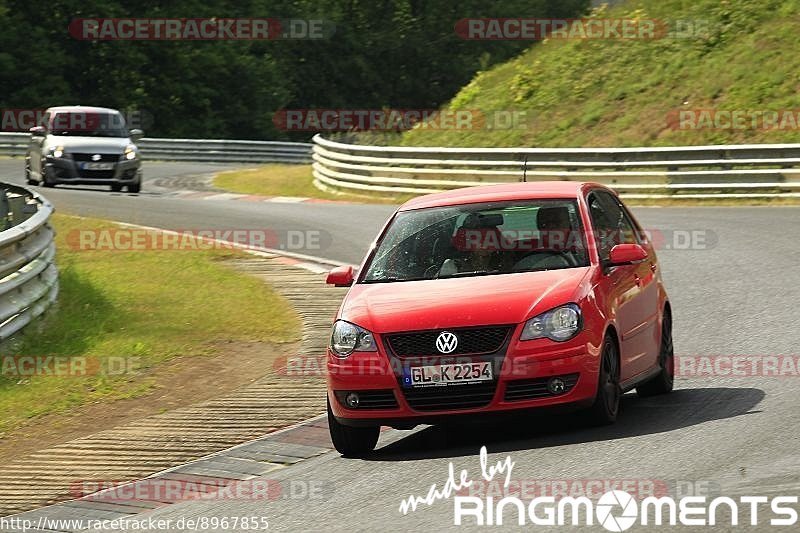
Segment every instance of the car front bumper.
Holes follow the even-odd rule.
[[[327,378],[329,399],[334,416],[341,424],[353,426],[385,425],[402,428],[427,423],[439,423],[467,418],[476,419],[529,411],[572,410],[590,406],[596,396],[600,359],[600,348],[584,340],[581,334],[575,340],[564,343],[557,343],[544,339],[511,342],[503,354],[495,355],[497,371],[492,382],[439,386],[431,389],[429,396],[440,403],[441,408],[419,403],[420,388],[405,388],[396,359],[388,356],[381,342],[377,352],[368,353],[358,352],[345,359],[338,358],[329,349],[327,357]],[[351,391],[359,395],[360,403],[355,409],[346,405],[346,397]],[[557,393],[550,390],[551,382],[556,390],[564,388]]]
[[[97,185],[120,184],[127,184],[134,183],[141,178],[140,173],[141,159],[127,160],[121,160],[113,162],[113,168],[109,170],[84,170],[78,166],[82,163],[67,157],[58,158],[48,157],[45,163],[45,173],[47,181],[54,184],[92,184]]]

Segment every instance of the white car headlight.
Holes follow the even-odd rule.
[[[523,329],[520,340],[531,340],[539,338],[548,338],[555,341],[562,342],[570,339],[576,335],[580,330],[582,326],[580,308],[575,304],[571,303],[551,310],[541,314],[527,321]]]
[[[50,147],[48,150],[50,155],[55,158],[60,158],[64,156],[65,154],[64,147],[62,146],[53,146],[55,147]]]
[[[332,351],[340,357],[345,358],[357,351],[362,352],[375,352],[377,349],[373,335],[368,331],[360,327],[345,321],[339,320],[334,323],[331,338],[330,347]]]
[[[136,158],[138,154],[136,150],[136,148],[132,143],[125,148],[124,153],[124,158],[128,160],[132,160]]]

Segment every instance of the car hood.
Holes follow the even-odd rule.
[[[132,144],[130,138],[114,137],[99,137],[77,136],[56,136],[50,135],[47,140],[47,146],[63,146],[67,152],[88,153],[117,153],[121,154],[127,145]]]
[[[511,324],[520,323],[549,309],[576,300],[582,283],[587,277],[590,267],[462,278],[354,285],[342,305],[339,317],[377,333],[463,327],[478,325]]]

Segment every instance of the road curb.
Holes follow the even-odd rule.
[[[274,370],[252,384],[207,401],[137,420],[128,424],[45,449],[0,467],[0,515],[18,512],[37,504],[54,503],[68,495],[70,483],[79,479],[136,480],[166,468],[172,472],[192,464],[237,450],[242,442],[260,441],[265,438],[295,430],[294,440],[300,441],[300,432],[315,432],[309,444],[327,450],[327,428],[319,428],[318,418],[307,417],[323,411],[324,381],[321,375],[286,378]],[[262,250],[246,249],[254,257],[236,260],[237,269],[266,280],[296,309],[304,325],[299,356],[318,355],[325,350],[330,323],[345,291],[325,285],[320,273],[328,269],[311,256],[287,257]],[[285,454],[276,452],[268,468],[277,468],[293,462],[284,460]],[[208,474],[224,474],[225,469],[214,472]],[[132,509],[122,508],[128,515]]]
[[[326,271],[331,267],[346,266],[350,264],[321,257],[264,247],[250,246],[239,243],[217,239],[201,237],[196,237],[201,240],[235,248],[254,255],[267,254],[281,257],[289,260],[284,263],[288,265],[306,269],[316,273],[321,273]],[[181,235],[181,233],[171,230],[149,226],[115,221],[114,223],[121,226],[149,231],[160,232],[172,235]]]
[[[259,499],[269,500],[276,499],[282,489],[278,481],[264,480],[264,475],[333,450],[327,428],[327,417],[323,414],[224,450],[219,451],[189,462],[166,469],[144,478],[104,489],[82,497],[26,512],[12,516],[38,525],[46,520],[112,520],[125,518],[184,501],[226,499],[232,488],[255,484],[250,481],[260,478],[259,485],[274,488],[258,494]],[[148,494],[146,498],[120,497],[129,494]],[[11,528],[3,531],[15,532],[23,530]],[[26,531],[46,531],[34,528]]]

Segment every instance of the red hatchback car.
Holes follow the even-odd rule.
[[[339,267],[328,274],[328,284],[351,287],[336,317],[327,356],[329,429],[336,449],[345,456],[360,456],[374,449],[381,425],[407,429],[417,424],[447,422],[461,416],[557,407],[584,409],[596,423],[607,424],[616,421],[621,394],[634,388],[643,396],[672,391],[674,364],[671,330],[671,310],[651,241],[614,192],[598,183],[541,182],[467,188],[415,198],[402,206],[385,225],[356,276],[352,267]]]

